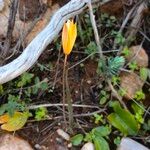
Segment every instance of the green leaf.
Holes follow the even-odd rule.
[[[37,109],[35,113],[35,118],[38,122],[39,121],[45,118],[47,114],[47,109],[45,107],[41,107]]]
[[[4,90],[3,87],[4,86],[0,84],[0,95],[3,94]]]
[[[75,146],[76,146],[80,145],[83,140],[83,135],[82,134],[78,134],[74,136],[71,138],[71,143]]]
[[[137,70],[138,70],[138,66],[136,62],[137,61],[132,61],[134,62],[129,63],[129,67],[132,71]]]
[[[121,142],[121,138],[120,137],[116,137],[114,140],[114,145],[115,143],[118,147],[119,146]]]
[[[26,85],[26,84],[31,82],[31,80],[34,76],[34,74],[25,72],[21,77],[20,81],[17,83],[17,87],[21,87]]]
[[[117,75],[121,67],[122,68],[124,65],[125,61],[124,57],[120,56],[116,56],[115,58],[109,58],[108,61],[108,65],[111,77],[113,75]]]
[[[25,104],[23,102],[19,102],[19,96],[16,96],[9,94],[8,99],[8,103],[4,104],[0,107],[0,115],[1,115],[5,112],[9,112],[7,113],[11,116],[13,116],[14,112],[17,111],[24,111],[25,107]]]
[[[116,57],[113,58],[113,57],[108,58],[108,60],[103,59],[99,60],[98,67],[98,68],[97,72],[99,73],[103,73],[103,75],[109,78],[113,78],[111,77],[114,76],[118,75],[118,74],[120,70],[124,65],[125,64],[125,60],[124,57],[120,56],[116,56]]]
[[[107,126],[99,126],[101,127],[97,127],[92,130],[92,133],[96,136],[102,136],[103,137],[109,135],[111,133],[111,129]]]
[[[143,91],[141,90],[138,91],[137,90],[134,96],[134,99],[139,100],[144,100],[145,99],[145,95]]]
[[[90,132],[91,133],[86,133],[84,140],[84,141],[88,142],[86,141],[91,142],[92,142],[93,136],[94,135]]]
[[[126,55],[124,56],[129,56],[131,52],[130,51],[128,47],[126,45],[123,49],[122,54]]]
[[[146,81],[148,76],[148,69],[146,68],[140,68],[140,76],[143,81]]]
[[[121,108],[118,102],[117,102],[113,104],[113,108],[115,112],[116,113],[112,113],[107,117],[111,124],[118,129],[125,135],[136,135],[138,132],[138,123],[135,119],[133,115],[128,111],[124,109]]]
[[[44,91],[48,89],[48,83],[47,82],[43,82],[43,84],[42,82],[40,86],[41,90],[43,90]]]
[[[93,141],[94,141],[95,150],[109,150],[109,146],[106,140],[102,137],[95,137]]]

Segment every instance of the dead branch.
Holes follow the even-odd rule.
[[[136,12],[136,14],[131,23],[129,28],[131,28],[127,31],[126,36],[127,38],[128,36],[127,41],[128,46],[131,42],[132,40],[132,38],[134,38],[139,29],[139,28],[141,24],[141,22],[143,18],[143,13],[144,11],[147,7],[147,5],[145,1],[143,1],[138,8]]]
[[[81,13],[87,6],[87,4],[88,0],[71,0],[70,2],[65,5],[65,6],[58,10],[52,18],[49,24],[38,34],[24,50],[22,54],[10,63],[0,67],[0,84],[6,83],[7,82],[15,78],[23,73],[32,67],[35,63],[41,54],[44,50],[53,40],[59,33],[62,27],[66,20],[76,15]],[[97,2],[97,0],[93,0],[92,3]],[[106,3],[104,2],[100,3],[102,4]],[[105,1],[108,2],[109,0]]]

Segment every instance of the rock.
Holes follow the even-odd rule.
[[[4,1],[2,0],[0,0],[0,13],[4,8]]]
[[[129,99],[133,99],[135,95],[136,92],[142,89],[143,85],[144,85],[144,81],[140,79],[140,77],[134,73],[123,72],[122,74],[121,72],[120,78],[121,80],[120,85],[123,90],[125,90],[126,93],[124,97],[129,100]]]
[[[121,142],[118,148],[116,149],[119,150],[150,150],[148,148],[133,140],[129,138],[123,138],[121,141]]]
[[[56,3],[56,5],[53,5],[50,9],[49,7],[43,16],[42,19],[37,22],[32,30],[28,35],[25,40],[25,43],[28,44],[32,41],[33,38],[37,36],[37,34],[41,32],[42,28],[43,30],[44,28],[48,23],[49,22],[51,17],[54,13],[55,11],[59,9],[59,7]]]
[[[120,17],[124,14],[122,13],[123,11],[123,6],[124,8],[122,1],[123,0],[114,0],[116,1],[112,0],[105,3],[105,4],[100,6],[100,10],[102,13],[106,13],[110,15],[117,16],[115,17]]]
[[[90,142],[89,142],[85,144],[84,144],[82,148],[80,149],[83,150],[94,150],[94,144]]]
[[[22,139],[17,137],[10,134],[4,134],[0,136],[0,150],[13,150],[11,149],[16,150],[33,150],[28,142]]]
[[[148,57],[148,56],[143,48],[139,45],[135,46],[131,46],[133,47],[129,48],[130,52],[130,55],[126,57],[126,58],[128,62],[132,61],[132,60],[136,62],[139,67],[147,67],[148,65],[148,60],[149,62]]]
[[[40,2],[39,0],[20,0],[19,3],[19,16],[20,20],[25,21],[29,21],[33,20],[32,21],[40,15],[40,11],[41,7]]]
[[[68,141],[70,140],[70,138],[69,134],[64,131],[61,129],[57,129],[57,134],[63,138],[64,139]]]

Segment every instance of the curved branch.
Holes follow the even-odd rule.
[[[54,38],[58,35],[65,21],[71,17],[80,13],[85,9],[86,5],[86,0],[71,0],[70,2],[65,5],[65,6],[58,10],[52,18],[50,22],[41,33],[39,33],[25,49],[21,55],[10,63],[0,67],[0,84],[6,83],[7,82],[15,78],[20,75],[27,70],[32,67],[39,57],[44,50],[48,45],[48,44],[52,42]]]
[[[7,82],[17,77],[32,67],[35,63],[41,54],[48,45],[49,44],[52,42],[59,33],[65,21],[74,16],[81,13],[87,6],[87,2],[90,0],[72,0],[64,6],[58,10],[52,18],[49,24],[32,40],[30,44],[26,47],[21,55],[11,62],[5,65],[0,67],[0,84],[6,83]],[[99,0],[92,0],[92,3],[96,3],[97,2],[103,4],[107,3],[108,2],[112,0],[107,0],[104,2],[99,2]]]

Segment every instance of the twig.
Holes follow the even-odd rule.
[[[42,104],[36,105],[28,106],[28,110],[29,108],[30,110],[39,108],[44,107],[56,107],[61,106],[65,105],[63,106],[68,107],[68,104],[54,103],[56,104]],[[102,109],[98,107],[99,106],[87,105],[73,104],[72,105],[73,107],[84,108],[98,109]]]
[[[92,7],[91,0],[88,0],[88,5],[90,14],[90,18],[91,22],[94,32],[94,34],[95,38],[99,53],[101,59],[102,58],[103,58],[102,48],[100,42],[100,40],[97,27],[96,25],[95,16],[94,16]]]
[[[150,115],[150,114],[149,110],[147,110],[137,102],[137,101],[130,97],[130,95],[128,95],[128,93],[125,94],[138,106],[144,111],[148,114]],[[121,86],[117,85],[122,91],[123,89]]]
[[[140,5],[138,9],[137,10],[136,14],[130,25],[130,30],[128,30],[126,34],[127,40],[127,41],[128,46],[131,42],[131,39],[135,36],[141,23],[141,21],[143,17],[143,11],[146,7],[147,8],[146,2],[144,0]],[[131,28],[134,27],[136,28]]]
[[[108,80],[108,84],[111,90],[116,97],[125,109],[128,109],[122,99],[122,98],[117,92],[114,88],[110,80]]]

